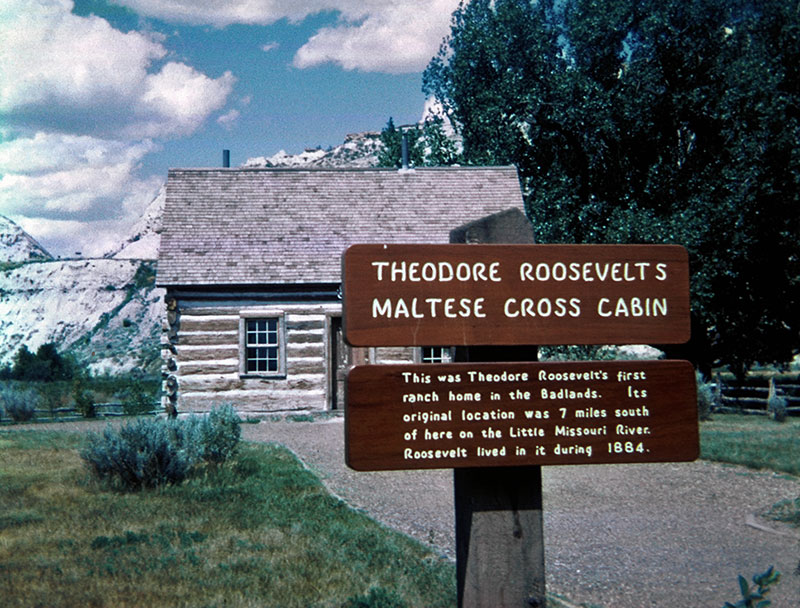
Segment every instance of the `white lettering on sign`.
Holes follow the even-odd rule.
[[[427,393],[410,393],[404,394],[402,399],[403,403],[438,402],[439,400],[438,394],[434,391]]]
[[[651,280],[666,281],[668,276],[666,263],[636,262],[585,262],[555,263],[543,262],[537,263],[525,262],[519,265],[519,279],[524,282],[570,281],[595,282],[630,282]],[[377,280],[395,282],[450,282],[454,281],[467,282],[501,282],[500,261],[487,262],[409,262],[401,259],[400,261],[372,261],[371,265],[375,270]]]
[[[370,264],[376,269],[376,277],[378,281],[388,280],[392,282],[449,282],[454,280],[464,282],[468,281],[481,282],[499,282],[503,279],[499,276],[500,262],[495,262],[488,263],[480,262],[469,263],[465,262],[453,264],[449,262],[417,262],[395,261],[374,261]]]
[[[608,298],[602,298],[598,299],[597,312],[600,317],[653,317],[666,316],[668,307],[666,298],[645,298],[633,297],[627,300],[624,298],[618,298],[614,306]]]
[[[431,297],[422,299],[414,297],[408,302],[403,298],[393,299],[387,298],[382,301],[377,298],[372,299],[372,318],[408,319],[435,318],[439,317],[452,319],[473,317],[480,318],[485,318],[484,303],[486,298],[477,298],[473,300],[469,298],[437,298]]]
[[[608,380],[608,373],[603,370],[594,370],[574,372],[551,372],[541,369],[538,375],[538,381],[583,381]]]
[[[670,344],[686,342],[690,334],[688,253],[681,247],[669,245],[382,245],[351,245],[343,258],[344,337],[352,346],[403,346],[517,344],[607,344],[640,343]]]
[[[696,458],[698,447],[694,370],[688,362],[662,361],[616,362],[589,361],[568,363],[454,363],[435,365],[389,366],[361,366],[349,372],[348,387],[357,391],[348,404],[347,429],[349,462],[375,465],[375,470],[398,468],[437,468],[508,465],[655,462]]]
[[[403,455],[404,459],[409,460],[440,459],[446,459],[467,458],[467,452],[465,448],[459,447],[447,450],[438,449],[434,450],[413,450],[410,448],[406,448]]]
[[[507,318],[526,317],[548,317],[552,316],[559,317],[579,317],[581,313],[580,305],[582,301],[578,298],[557,298],[551,301],[549,298],[541,298],[537,300],[532,298],[525,298],[518,300],[515,298],[508,298],[504,305],[504,313]]]
[[[480,371],[466,371],[470,382],[527,382],[529,374],[526,372],[516,373],[505,371],[498,373],[488,373]]]
[[[558,436],[578,437],[599,436],[607,435],[607,426],[595,427],[569,427],[561,425],[557,425],[555,428],[555,435]]]
[[[593,447],[592,445],[576,445],[562,446],[559,442],[554,449],[554,454],[558,456],[577,455],[584,455],[590,458],[592,457]]]
[[[519,274],[521,281],[538,281],[542,282],[551,281],[576,281],[591,282],[595,281],[630,282],[648,280],[651,276],[659,281],[665,281],[667,277],[667,264],[662,262],[656,263],[653,269],[650,262],[619,262],[607,263],[587,262],[581,263],[575,262],[567,263],[559,262],[551,263],[543,262],[535,264],[530,262],[524,262],[519,267]]]

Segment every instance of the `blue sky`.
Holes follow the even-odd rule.
[[[223,149],[230,149],[233,166],[255,157],[340,144],[348,133],[381,129],[391,115],[399,125],[419,120],[424,112],[421,73],[449,30],[450,15],[459,0],[44,0],[3,0],[0,4],[0,213],[14,220],[55,255],[99,255],[118,242],[156,194],[170,167],[219,166]]]

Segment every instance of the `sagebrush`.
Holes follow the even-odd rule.
[[[87,447],[81,452],[81,456],[88,464],[93,473],[100,479],[134,490],[146,487],[154,487],[183,481],[189,473],[192,464],[184,450],[180,450],[173,438],[169,422],[152,419],[139,419],[123,426],[117,430],[109,426],[104,431],[102,435],[92,434],[89,438]]]
[[[5,415],[15,422],[26,422],[34,419],[39,400],[39,396],[35,391],[28,389],[21,389],[8,385],[0,388],[0,419],[3,414],[4,409]]]
[[[183,419],[160,419],[145,418],[136,420],[116,429],[110,426],[101,434],[91,433],[81,456],[93,473],[101,480],[132,490],[180,483],[202,464],[220,465],[236,453],[241,435],[240,420],[232,406],[214,407],[207,416],[193,416]]]
[[[234,455],[241,437],[241,422],[234,408],[228,405],[213,408],[207,416],[193,416],[182,421],[189,441],[188,449],[195,452],[194,459],[211,464],[221,464]]]

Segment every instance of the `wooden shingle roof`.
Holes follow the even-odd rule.
[[[349,245],[357,243],[448,243],[449,231],[467,222],[511,208],[524,208],[516,169],[512,167],[449,167],[445,168],[423,168],[405,172],[392,169],[336,170],[262,169],[173,169],[169,171],[158,267],[159,286],[184,286],[337,283],[341,280],[341,255]]]

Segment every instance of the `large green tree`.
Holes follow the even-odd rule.
[[[476,164],[514,163],[519,169],[529,212],[540,242],[679,243],[689,249],[692,269],[693,335],[689,356],[704,369],[725,363],[740,375],[754,362],[788,362],[800,344],[800,206],[800,0],[471,0],[454,12],[451,33],[425,71],[423,89],[440,101],[463,136],[464,162]]]
[[[0,377],[7,379],[12,379],[28,381],[47,381],[68,380],[74,377],[77,370],[75,361],[69,356],[61,355],[58,351],[55,343],[45,343],[38,348],[36,354],[31,353],[27,346],[23,345],[15,354],[13,360],[13,367],[6,367],[0,373]]]

